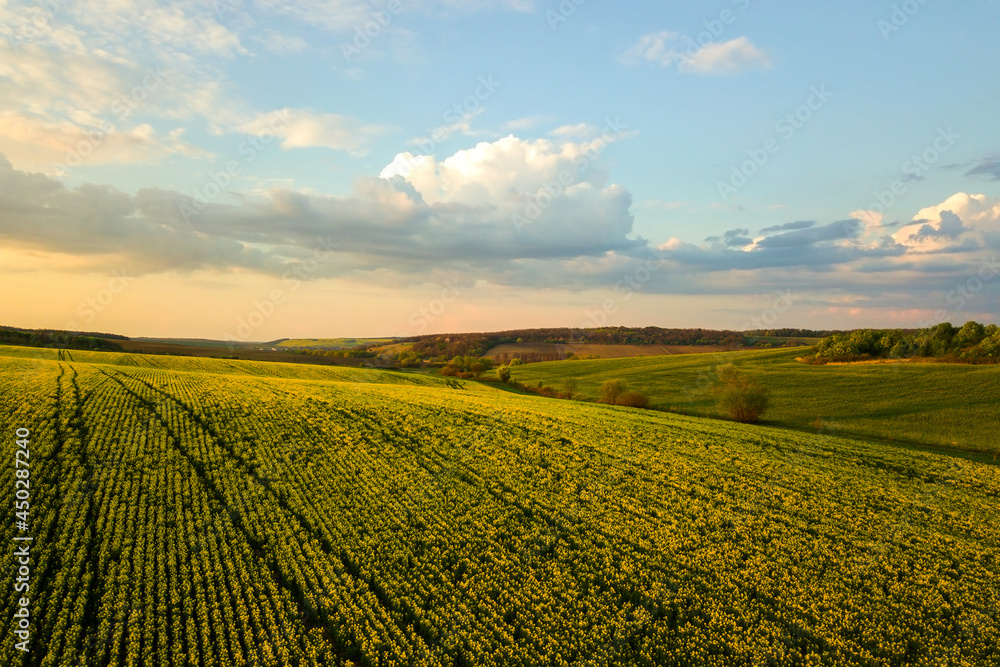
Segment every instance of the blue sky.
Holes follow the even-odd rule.
[[[949,4],[932,0],[843,6],[753,1],[612,4],[595,0],[357,1],[78,2],[51,0],[0,5],[0,272],[11,290],[0,308],[2,323],[163,335],[262,340],[284,336],[394,335],[523,327],[611,324],[740,328],[756,319],[776,327],[916,326],[944,320],[995,320],[1000,306],[996,260],[1000,247],[1000,53],[992,47],[1000,6],[986,2]],[[778,296],[791,293],[791,307],[773,308]]]

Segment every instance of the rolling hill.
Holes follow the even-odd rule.
[[[475,665],[997,664],[1000,528],[994,520],[1000,483],[997,467],[936,454],[888,448],[860,441],[655,412],[514,394],[481,384],[417,374],[265,363],[74,352],[71,360],[16,348],[0,348],[0,427],[6,461],[0,476],[4,489],[26,480],[26,520],[3,513],[2,538],[32,537],[30,568],[0,570],[0,586],[12,591],[16,575],[30,578],[31,654],[23,664],[177,665]],[[19,598],[9,594],[2,603],[2,631],[12,638]],[[22,661],[12,641],[0,645],[0,664]]]
[[[755,377],[770,390],[772,407],[765,417],[768,424],[800,429],[1000,453],[1000,366],[929,363],[809,365],[795,361],[802,351],[791,349],[600,360],[574,360],[513,366],[512,378],[531,385],[540,383],[559,389],[568,378],[576,380],[578,393],[596,400],[601,382],[621,378],[628,386],[647,393],[653,406],[696,415],[717,416],[712,388],[718,366],[732,362]]]

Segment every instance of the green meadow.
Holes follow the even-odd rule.
[[[712,390],[718,366],[731,362],[761,382],[770,391],[771,405],[763,420],[769,425],[819,431],[824,433],[907,442],[969,450],[1000,451],[1000,366],[933,363],[810,365],[796,361],[803,349],[775,350],[681,355],[604,360],[573,360],[513,366],[511,378],[534,387],[539,382],[561,391],[566,380],[576,380],[576,392],[585,398],[596,399],[602,381],[621,378],[631,388],[647,393],[653,407],[702,416],[719,416]]]

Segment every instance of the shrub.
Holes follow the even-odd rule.
[[[501,382],[506,383],[510,380],[511,376],[509,366],[505,365],[502,365],[496,368],[496,372],[497,378],[501,380]]]
[[[768,391],[761,386],[754,383],[745,385],[730,385],[723,388],[719,393],[719,404],[722,410],[734,420],[745,423],[752,423],[757,422],[763,413],[767,410],[769,403]]]
[[[748,423],[757,422],[769,406],[769,395],[768,390],[730,364],[718,368],[719,380],[715,390],[720,409],[732,419],[739,422]]]
[[[627,390],[617,397],[616,404],[619,405],[640,408],[648,408],[649,404],[649,400],[648,396],[641,392],[633,390]]]
[[[600,402],[612,405],[616,404],[618,397],[626,391],[626,387],[622,381],[617,379],[604,381],[600,388]]]
[[[577,390],[577,380],[573,378],[566,378],[563,382],[563,388],[567,398],[572,399]]]

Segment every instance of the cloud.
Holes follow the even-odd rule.
[[[958,193],[940,204],[922,209],[914,217],[912,223],[899,229],[892,237],[895,241],[909,250],[921,253],[949,251],[955,251],[987,245],[987,239],[994,235],[1000,235],[1000,199],[980,194],[973,195]]]
[[[817,227],[813,224],[804,226],[799,223],[792,223],[784,233],[765,237],[755,241],[755,248],[797,248],[820,245],[826,242],[839,242],[848,241],[857,237],[864,227],[861,221],[853,219],[848,219]]]
[[[469,137],[478,135],[489,134],[488,132],[472,130],[472,121],[486,111],[484,106],[458,117],[456,121],[434,128],[428,137],[419,137],[408,142],[426,153],[434,153],[437,145],[447,140],[456,133]]]
[[[680,72],[708,75],[731,75],[754,69],[767,68],[772,65],[769,56],[757,47],[747,37],[738,37],[723,43],[711,42],[700,46],[688,37],[665,31],[645,35],[621,56],[622,63],[633,64],[650,61],[663,67],[676,66]]]
[[[189,157],[211,157],[208,153],[182,140],[183,131],[179,129],[160,137],[150,124],[140,124],[126,130],[107,124],[86,127],[66,121],[47,123],[36,118],[10,113],[0,114],[0,154],[4,154],[24,170],[61,175],[80,165],[156,163],[171,155],[183,155]]]
[[[293,35],[284,34],[273,30],[265,30],[259,39],[271,53],[281,56],[305,51],[308,47],[308,43],[300,37]]]
[[[769,57],[743,36],[724,43],[710,43],[701,48],[683,61],[681,65],[681,70],[700,74],[729,75],[753,69],[767,68],[771,65]]]
[[[551,131],[551,135],[557,137],[593,137],[599,132],[599,128],[590,124],[582,123],[577,124],[561,126]]]
[[[283,0],[257,0],[256,6],[271,13],[291,17],[301,22],[340,35],[350,35],[357,29],[363,29],[366,23],[373,21],[380,25],[391,25],[399,14],[417,12],[427,15],[447,17],[457,13],[465,14],[508,10],[528,14],[536,10],[535,0],[403,0],[399,6],[400,10],[393,13],[385,3],[370,3],[364,0],[299,0],[290,3]]]
[[[701,246],[673,238],[657,247],[668,267],[670,285],[651,285],[649,290],[665,289],[687,293],[707,292],[740,293],[745,290],[778,289],[794,285],[798,292],[810,290],[819,295],[828,295],[833,291],[870,299],[873,310],[903,304],[919,309],[949,307],[947,296],[984,267],[996,266],[1000,239],[1000,198],[958,193],[940,204],[921,209],[910,224],[892,234],[880,215],[865,211],[854,212],[851,218],[822,224],[811,221],[799,221],[768,226],[747,245],[747,229],[733,229],[720,236],[708,237]],[[978,308],[992,308],[985,296]]]
[[[760,234],[768,234],[772,232],[807,229],[813,227],[817,223],[814,221],[797,221],[768,227],[760,230]]]
[[[549,115],[533,115],[505,122],[500,126],[504,131],[515,132],[533,129],[543,123],[551,122],[555,120],[557,116]]]
[[[726,247],[742,247],[752,243],[752,239],[748,237],[749,230],[744,228],[742,229],[735,229],[726,231],[722,237],[711,237],[705,240],[720,244]]]
[[[0,232],[7,245],[75,255],[101,264],[111,255],[126,263],[133,274],[202,269],[227,270],[244,269],[280,275],[308,258],[320,239],[333,239],[338,246],[336,260],[325,266],[317,277],[363,274],[392,277],[458,267],[483,276],[529,284],[552,261],[639,253],[647,242],[632,236],[631,195],[623,186],[603,184],[602,172],[594,166],[599,157],[595,144],[531,142],[510,137],[494,142],[485,142],[440,161],[425,156],[405,178],[394,161],[379,177],[359,177],[348,196],[319,196],[279,188],[235,204],[200,203],[176,191],[145,187],[133,195],[105,186],[82,186],[73,190],[51,178],[14,169],[8,160],[0,161]],[[571,176],[564,190],[549,199],[526,227],[515,225],[514,216],[522,214],[564,171]],[[574,281],[572,270],[558,281]]]
[[[604,171],[593,167],[591,156],[599,156],[609,142],[602,137],[588,141],[557,143],[547,139],[525,140],[510,135],[495,141],[478,143],[474,148],[462,150],[442,160],[429,156],[415,156],[407,152],[399,154],[380,174],[383,179],[398,175],[407,178],[428,202],[453,202],[479,204],[485,201],[510,203],[523,208],[531,198],[538,197],[548,184],[558,182],[563,172],[571,173],[574,182],[565,188],[569,196],[586,188],[599,189],[603,187]],[[627,131],[612,140],[631,135]],[[577,175],[584,167],[585,173]]]
[[[211,6],[182,3],[160,6],[153,3],[99,3],[94,0],[81,0],[73,3],[0,2],[0,35],[19,43],[0,60],[0,115],[9,120],[0,133],[0,150],[20,167],[34,171],[75,135],[110,126],[108,146],[119,139],[125,164],[148,159],[123,149],[127,144],[146,154],[170,153],[168,141],[153,142],[147,137],[176,131],[178,119],[206,118],[214,128],[229,130],[247,112],[225,95],[224,62],[248,54],[237,34],[217,21]],[[199,151],[181,144],[174,153],[198,155]],[[116,154],[114,150],[101,151],[105,158]],[[28,133],[19,131],[27,127],[34,129]]]
[[[140,190],[134,197],[112,187],[87,184],[71,190],[59,182],[41,174],[31,174],[15,170],[6,159],[0,158],[0,231],[6,247],[19,246],[45,252],[71,255],[83,261],[74,263],[78,268],[87,269],[88,260],[96,266],[107,265],[109,258],[145,273],[167,270],[187,270],[210,267],[242,266],[263,271],[278,269],[276,262],[265,254],[233,239],[204,235],[176,223],[176,215],[165,210],[163,192],[155,189]]]
[[[920,211],[899,242],[881,225],[856,217],[825,223],[810,221],[777,222],[754,234],[747,228],[731,229],[698,245],[676,238],[655,245],[633,233],[632,196],[625,187],[607,181],[598,141],[527,140],[512,136],[484,142],[442,158],[401,154],[377,175],[357,178],[346,196],[323,196],[282,187],[235,198],[232,204],[197,202],[175,190],[148,187],[132,193],[90,183],[73,189],[44,174],[22,171],[0,158],[0,240],[4,256],[25,267],[33,261],[51,271],[97,271],[125,267],[130,275],[202,271],[344,279],[361,285],[402,286],[458,276],[466,285],[481,281],[498,286],[572,290],[611,289],[654,259],[657,269],[641,287],[648,294],[757,294],[793,286],[800,293],[865,297],[873,308],[885,303],[917,307],[926,302],[940,302],[1000,244],[1000,199],[962,193]],[[537,208],[526,225],[514,224],[532,205]],[[926,243],[944,244],[938,252],[925,250]],[[321,249],[324,253],[320,264],[309,264]]]
[[[242,132],[256,136],[266,136],[273,134],[282,139],[282,148],[295,148],[323,147],[335,150],[357,151],[365,147],[370,140],[387,132],[388,128],[372,124],[367,124],[348,116],[325,113],[318,113],[305,109],[293,109],[286,108],[265,114],[261,114],[237,127]]]
[[[1000,180],[1000,158],[991,158],[983,161],[964,175],[969,177],[980,176],[984,176],[992,180]]]

